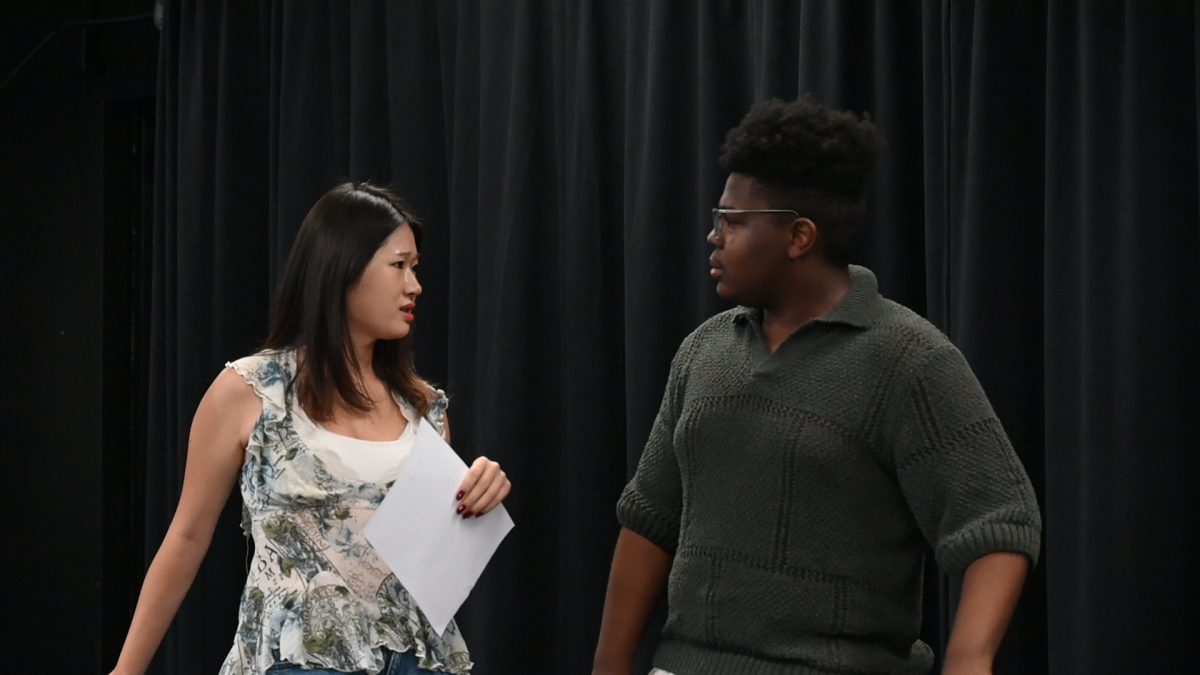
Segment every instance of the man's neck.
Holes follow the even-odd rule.
[[[852,285],[848,268],[822,266],[807,274],[797,276],[788,291],[782,294],[778,302],[771,307],[763,307],[763,335],[769,349],[773,352],[792,334],[814,318],[823,316],[844,299]]]

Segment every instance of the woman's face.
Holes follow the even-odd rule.
[[[418,254],[411,227],[406,224],[396,228],[382,244],[364,269],[358,282],[347,291],[346,303],[349,328],[355,342],[399,339],[408,336],[414,319],[415,301],[422,291],[416,275]]]

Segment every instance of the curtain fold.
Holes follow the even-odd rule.
[[[1054,672],[1074,672],[1083,663],[1114,672],[1187,672],[1189,657],[1174,647],[1197,629],[1196,600],[1196,541],[1184,533],[1198,512],[1196,438],[1189,428],[1200,404],[1200,371],[1195,350],[1200,320],[1196,176],[1195,11],[1193,4],[1172,4],[1052,2],[1048,16],[1044,246],[1046,478],[1048,609],[1050,664]]]
[[[877,271],[884,294],[928,316],[964,350],[1034,482],[1045,516],[1045,545],[997,664],[996,673],[1186,672],[1186,638],[1198,631],[1196,566],[1200,558],[1189,524],[1199,517],[1197,440],[1189,425],[1200,411],[1200,181],[1196,11],[1187,2],[844,2],[805,0],[434,2],[209,2],[167,1],[160,52],[145,513],[147,541],[156,548],[179,498],[190,416],[224,362],[255,350],[265,334],[272,292],[305,211],[333,183],[350,179],[392,184],[427,223],[416,334],[419,371],[449,391],[455,447],[468,458],[482,453],[501,461],[515,485],[508,505],[517,524],[459,615],[480,674],[589,673],[616,531],[614,502],[636,463],[658,405],[670,360],[683,335],[721,307],[706,273],[708,215],[725,181],[715,161],[723,135],[757,99],[809,95],[826,104],[871,113],[888,142],[870,187],[860,261]],[[248,551],[236,526],[237,496],[225,511],[208,558],[154,668],[163,673],[212,673],[230,646]],[[957,584],[929,569],[923,635],[940,652],[957,600]]]
[[[264,226],[267,167],[267,110],[261,86],[262,65],[258,48],[260,15],[254,6],[231,2],[201,6],[167,4],[162,36],[159,61],[150,324],[145,513],[147,560],[156,551],[180,497],[190,422],[200,398],[225,361],[254,347],[264,337],[268,304],[267,246],[269,229]],[[238,530],[240,501],[235,492],[223,512],[207,558],[157,658],[155,669],[167,672],[209,672],[229,648],[240,588],[245,576],[246,547]]]

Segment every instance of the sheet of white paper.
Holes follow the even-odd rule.
[[[365,536],[416,602],[436,631],[443,632],[477,581],[488,561],[514,523],[502,505],[483,516],[466,519],[455,513],[456,493],[468,468],[430,424],[422,420],[418,424],[415,443],[399,474],[376,512],[363,528]]]

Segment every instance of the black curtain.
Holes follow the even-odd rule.
[[[834,106],[870,112],[889,142],[870,189],[870,216],[860,261],[876,271],[885,294],[927,315],[958,344],[976,369],[1035,484],[1045,515],[1046,542],[997,665],[997,673],[1188,673],[1189,639],[1200,631],[1194,524],[1200,518],[1198,445],[1190,426],[1200,411],[1200,248],[1196,9],[1187,2],[932,2],[549,0],[538,2],[180,2],[166,2],[160,54],[146,518],[149,549],[157,547],[178,498],[190,415],[223,362],[253,351],[264,336],[271,294],[304,212],[331,184],[350,178],[393,184],[427,220],[421,312],[416,336],[420,371],[449,389],[456,448],[502,461],[515,486],[508,506],[517,524],[459,616],[480,673],[588,673],[615,535],[614,500],[635,467],[679,339],[720,307],[706,273],[708,215],[725,179],[715,164],[720,140],[756,99],[807,95]],[[231,502],[201,573],[158,660],[158,673],[211,673],[231,645],[247,552]],[[949,629],[958,584],[928,572],[924,636],[938,649]]]

